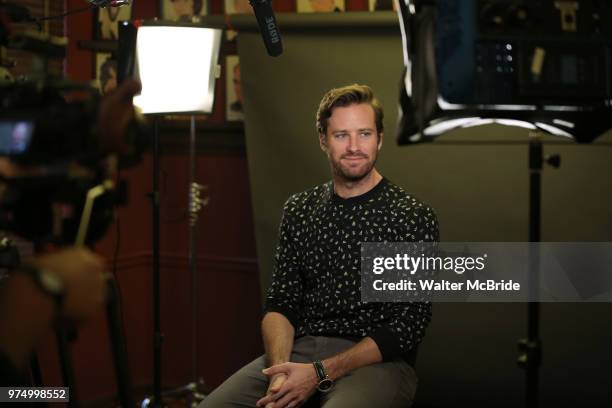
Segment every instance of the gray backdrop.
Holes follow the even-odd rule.
[[[378,166],[383,174],[435,208],[444,241],[524,241],[528,239],[528,183],[526,130],[492,126],[455,131],[441,138],[435,144],[399,147],[394,142],[400,72],[403,66],[400,34],[394,13],[345,13],[326,16],[306,15],[279,15],[286,52],[279,58],[267,57],[258,32],[246,30],[240,34],[238,46],[241,62],[245,104],[247,148],[259,263],[263,288],[267,287],[271,274],[273,253],[282,206],[288,195],[329,180],[328,164],[318,145],[314,124],[316,108],[323,94],[330,88],[357,82],[371,85],[386,108],[385,139]],[[526,333],[526,304],[435,304],[433,320],[421,349],[417,367],[421,380],[418,402],[433,406],[483,406],[512,407],[522,405],[524,374],[516,365],[516,340]],[[608,304],[545,304],[541,311],[544,357],[541,377],[543,406],[608,406],[612,403],[611,382],[612,306]],[[593,145],[581,146],[545,136],[545,153],[561,153],[563,166],[557,170],[546,168],[543,173],[542,241],[612,241],[612,182],[612,132]]]

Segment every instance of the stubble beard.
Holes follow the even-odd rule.
[[[360,181],[367,177],[373,170],[377,159],[377,155],[371,160],[369,156],[364,158],[369,161],[363,166],[363,171],[357,173],[353,173],[347,172],[341,162],[342,158],[338,161],[331,159],[330,160],[334,175],[335,175],[345,182],[351,182],[351,183]]]

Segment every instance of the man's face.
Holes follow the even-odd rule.
[[[334,11],[335,7],[335,1],[333,0],[310,0],[311,7],[314,12],[329,12]]]
[[[194,6],[194,1],[192,0],[174,0],[173,3],[177,16],[189,16],[193,15],[194,11],[193,12]]]
[[[248,0],[234,0],[234,12],[238,14],[249,14],[253,13],[253,9],[250,4]]]
[[[374,109],[368,104],[355,104],[344,107],[333,108],[332,115],[328,120],[327,134],[320,135],[320,147],[327,154],[330,164],[335,175],[346,181],[358,181],[367,176],[372,170],[376,162],[378,150],[382,143],[382,132],[378,137],[376,127]]]

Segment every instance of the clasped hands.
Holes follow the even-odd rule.
[[[257,402],[257,407],[266,408],[293,408],[298,406],[305,402],[311,395],[315,393],[318,383],[318,379],[313,365],[304,363],[284,363],[275,365],[261,371],[270,378],[270,383],[266,395]]]

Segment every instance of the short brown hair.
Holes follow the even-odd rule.
[[[353,84],[344,87],[331,89],[323,97],[320,103],[316,116],[316,127],[319,134],[325,134],[327,130],[328,120],[332,115],[334,107],[344,107],[356,104],[360,104],[364,103],[368,104],[373,108],[375,115],[376,130],[379,135],[383,130],[383,121],[384,115],[382,107],[379,101],[374,95],[372,89],[366,85]]]

